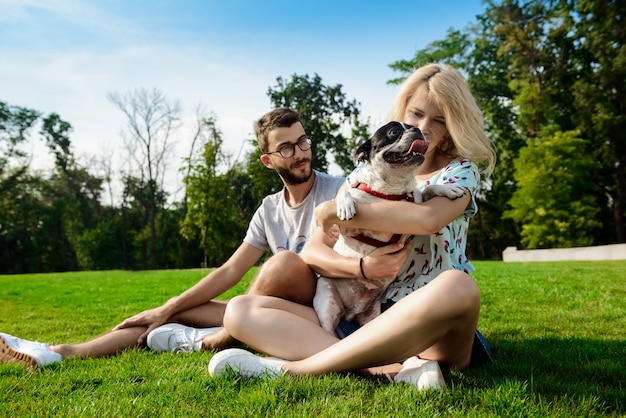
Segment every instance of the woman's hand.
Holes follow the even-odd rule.
[[[322,228],[325,234],[336,239],[338,234],[333,233],[333,225],[336,225],[339,221],[337,214],[337,207],[336,202],[331,200],[323,202],[316,207],[314,212],[317,223],[320,228]]]
[[[382,280],[397,276],[407,259],[412,249],[412,240],[410,239],[405,244],[397,243],[378,248],[367,256],[363,258],[362,267],[366,277],[371,280]]]

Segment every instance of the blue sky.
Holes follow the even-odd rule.
[[[76,154],[85,158],[101,152],[122,152],[120,132],[125,126],[124,116],[107,99],[108,93],[121,93],[141,87],[159,89],[171,99],[178,99],[189,117],[199,103],[215,114],[228,149],[235,154],[251,136],[253,121],[271,108],[267,88],[276,85],[276,78],[318,73],[326,85],[341,84],[348,99],[358,100],[364,113],[376,124],[383,123],[396,88],[385,83],[398,75],[387,67],[392,62],[413,57],[415,52],[435,40],[443,39],[449,28],[462,29],[486,9],[481,0],[418,1],[400,0],[377,1],[279,0],[258,1],[248,0],[0,0],[0,99],[10,104],[37,109],[45,113],[56,112],[75,127],[71,137]],[[181,134],[178,150],[182,156],[188,146]]]

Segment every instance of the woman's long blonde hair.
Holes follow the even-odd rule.
[[[389,115],[389,120],[403,121],[407,106],[413,97],[422,94],[435,102],[443,113],[447,129],[451,136],[440,144],[439,150],[455,158],[466,158],[482,166],[485,174],[490,176],[495,165],[496,156],[491,143],[485,132],[483,116],[475,100],[463,75],[456,69],[448,65],[429,64],[416,70],[402,83],[396,96]]]

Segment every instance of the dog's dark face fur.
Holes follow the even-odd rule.
[[[388,123],[377,130],[371,138],[358,147],[355,153],[355,160],[357,164],[363,162],[368,162],[372,164],[382,164],[398,166],[410,167],[422,164],[424,160],[424,154],[428,147],[428,143],[419,129],[410,125],[395,121]]]

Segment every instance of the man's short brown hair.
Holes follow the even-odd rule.
[[[290,127],[297,122],[301,122],[299,113],[289,108],[281,107],[283,108],[277,108],[263,115],[254,125],[254,129],[257,141],[260,148],[263,153],[268,152],[268,136],[271,131],[277,128],[284,127]]]

